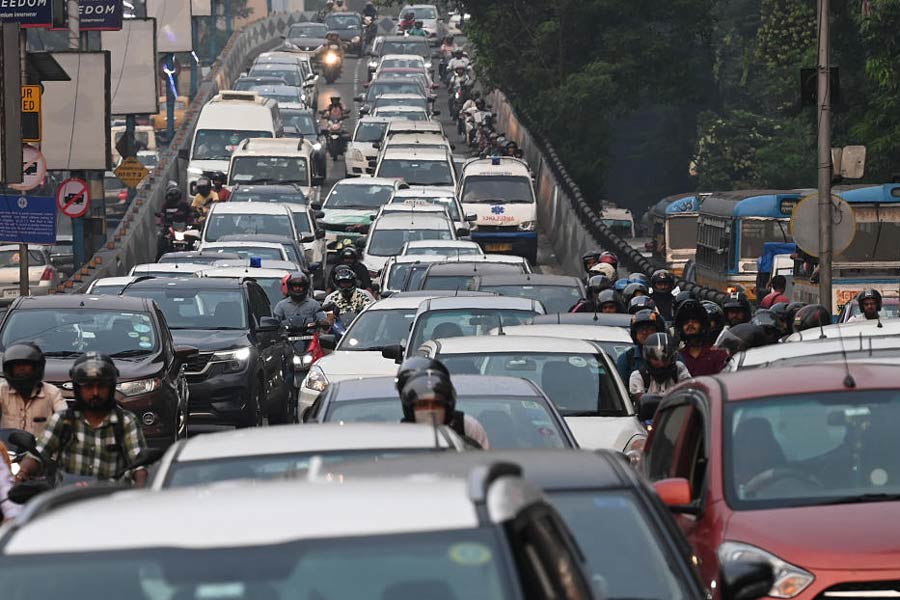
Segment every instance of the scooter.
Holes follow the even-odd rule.
[[[187,251],[194,250],[199,242],[201,235],[200,231],[183,222],[174,222],[169,227],[168,239],[169,245],[172,251]]]
[[[330,45],[321,58],[324,77],[329,84],[334,83],[341,75],[342,71],[343,57],[341,51],[333,45]]]
[[[326,136],[326,147],[333,160],[337,161],[338,157],[344,154],[347,142],[347,134],[343,126],[343,118],[328,117],[326,127],[322,130],[322,134]]]

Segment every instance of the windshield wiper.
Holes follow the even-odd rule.
[[[81,351],[51,351],[49,352],[44,352],[44,357],[67,357],[80,355],[84,353]]]
[[[211,331],[232,330],[241,330],[246,329],[242,327],[220,326],[218,327],[207,327],[199,328],[205,331]]]
[[[125,358],[141,356],[152,354],[152,351],[144,349],[131,349],[114,353],[110,355],[113,358]]]
[[[847,504],[866,503],[875,502],[896,501],[900,500],[900,494],[878,493],[867,493],[856,495],[823,500],[815,504],[826,505]]]

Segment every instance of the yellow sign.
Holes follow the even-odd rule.
[[[147,177],[149,171],[136,157],[129,157],[123,161],[114,171],[115,175],[128,187],[135,188]]]
[[[21,88],[21,109],[22,131],[22,141],[28,143],[39,143],[41,139],[41,85],[23,85]]]

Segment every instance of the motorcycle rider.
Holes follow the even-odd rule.
[[[832,322],[831,314],[825,307],[820,304],[810,304],[799,309],[794,317],[793,326],[794,333],[814,328],[820,328],[826,325],[830,325]]]
[[[608,289],[599,293],[597,297],[597,303],[599,306],[601,313],[613,314],[620,313],[625,313],[626,309],[619,294],[613,289]]]
[[[726,301],[724,302],[722,307],[725,314],[726,322],[727,326],[731,327],[741,323],[749,323],[752,311],[748,300],[745,294],[739,290],[731,293]]]
[[[2,370],[4,379],[0,384],[0,429],[21,429],[39,437],[50,417],[56,412],[67,409],[67,405],[60,390],[54,385],[43,382],[46,359],[40,348],[32,342],[20,342],[8,346],[3,354]]]
[[[660,269],[651,274],[650,283],[652,291],[650,295],[657,307],[657,309],[666,321],[671,321],[673,317],[673,308],[674,296],[671,294],[675,284],[675,279],[671,272],[665,269]]]
[[[338,256],[339,263],[334,266],[328,277],[326,292],[331,293],[337,289],[337,284],[335,280],[335,276],[339,268],[346,266],[353,270],[357,278],[358,284],[361,288],[371,293],[373,288],[370,275],[366,266],[359,261],[359,255],[357,250],[351,246],[342,249]]]
[[[587,312],[600,312],[600,304],[599,299],[600,295],[606,291],[612,291],[612,282],[604,275],[595,275],[589,279],[587,289],[589,297],[578,302],[570,311],[574,313]]]
[[[157,251],[158,257],[170,250],[170,242],[168,236],[168,229],[175,223],[185,223],[189,225],[193,224],[195,212],[191,205],[185,200],[179,186],[174,182],[170,182],[165,193],[163,210],[159,213],[160,221],[160,230],[158,236]]]
[[[680,305],[675,317],[675,329],[684,346],[679,354],[679,358],[686,367],[691,375],[695,377],[719,373],[724,367],[729,357],[725,351],[712,347],[712,342],[709,338],[710,328],[709,312],[697,299],[687,299]]]
[[[622,293],[624,301],[630,305],[630,303],[634,298],[639,297],[649,296],[649,289],[645,284],[638,282],[633,282],[626,285]]]
[[[339,265],[335,270],[333,277],[337,289],[326,297],[325,304],[333,304],[339,309],[340,313],[357,313],[375,301],[374,297],[367,291],[359,289],[357,277],[353,269],[346,265]]]
[[[642,347],[643,365],[631,373],[629,379],[629,391],[633,400],[639,401],[641,396],[646,393],[657,394],[664,394],[678,383],[690,378],[690,373],[682,362],[677,359],[676,344],[672,337],[665,333],[653,333],[645,341]]]
[[[196,183],[196,187],[197,193],[194,198],[191,207],[199,214],[199,218],[202,222],[206,217],[212,204],[219,201],[219,196],[212,188],[212,184],[209,178],[204,176],[199,178]]]
[[[423,29],[424,22],[420,20],[415,20],[413,25],[407,32],[408,35],[412,36],[427,37],[427,32]]]
[[[633,315],[642,310],[651,310],[656,312],[655,302],[648,296],[634,296],[628,304],[628,313]]]
[[[342,103],[340,96],[330,96],[330,105],[320,112],[323,117],[330,120],[342,120],[346,118],[348,114],[346,107]]]
[[[629,350],[619,355],[616,361],[616,367],[623,381],[629,381],[632,372],[642,367],[644,362],[642,350],[643,345],[649,336],[655,333],[661,333],[665,331],[665,322],[654,310],[645,309],[639,311],[632,316],[630,328],[631,338],[635,344]]]
[[[366,3],[362,13],[363,17],[368,17],[373,20],[377,17],[377,10],[373,2],[370,0],[366,2]]]
[[[412,11],[406,11],[403,16],[399,23],[399,29],[401,32],[405,32],[409,30],[415,26],[415,13]]]
[[[880,312],[882,308],[882,296],[880,292],[874,289],[863,289],[856,297],[861,313],[850,318],[848,322],[854,322],[866,320],[878,320]]]
[[[95,477],[100,480],[110,480],[129,469],[147,448],[140,425],[134,414],[118,406],[115,400],[118,371],[112,359],[107,355],[88,351],[76,360],[69,374],[74,386],[74,406],[51,416],[37,444],[38,455],[25,457],[15,480],[22,482],[37,474],[46,463],[52,462],[65,472],[80,476]],[[136,487],[143,487],[147,480],[147,469],[138,466],[130,471]]]
[[[220,171],[217,171],[212,174],[211,179],[214,191],[215,191],[218,197],[219,201],[224,202],[229,201],[231,193],[225,186],[227,178],[224,172]]]
[[[289,322],[302,327],[313,323],[325,323],[327,319],[320,303],[313,298],[309,296],[310,281],[307,275],[301,272],[295,272],[285,277],[288,296],[277,303],[273,311],[273,316],[283,322]]]
[[[709,328],[709,336],[708,338],[711,344],[714,343],[722,332],[725,326],[725,316],[723,310],[717,303],[710,301],[704,301],[701,303],[706,310],[709,318],[710,327]]]
[[[457,410],[456,395],[449,373],[444,365],[438,361],[422,357],[414,357],[404,361],[398,372],[397,387],[403,407],[403,418],[401,422],[408,423],[443,424],[448,426],[469,442],[487,451],[490,447],[487,434],[483,427],[475,418]]]
[[[603,251],[597,250],[591,250],[583,254],[581,258],[583,266],[585,272],[590,276],[591,270],[593,266],[599,263],[599,258]]]

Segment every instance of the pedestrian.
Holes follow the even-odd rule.
[[[760,301],[759,307],[763,309],[770,309],[774,304],[781,303],[790,304],[790,299],[785,295],[786,285],[786,278],[782,275],[775,275],[771,280],[771,285],[772,291]]]

